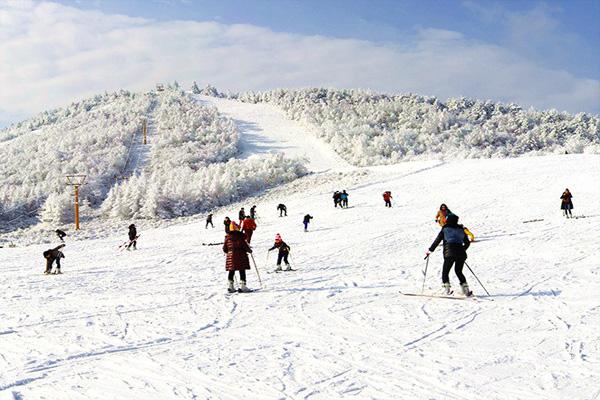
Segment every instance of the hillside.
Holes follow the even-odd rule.
[[[255,198],[219,210],[215,216],[216,229],[205,229],[203,222],[191,222],[160,229],[143,229],[137,252],[117,252],[125,234],[99,239],[67,242],[62,276],[43,276],[42,252],[48,245],[2,250],[0,330],[0,398],[106,399],[111,398],[329,399],[333,398],[534,399],[594,398],[598,393],[600,347],[597,338],[600,269],[595,256],[600,250],[597,236],[600,160],[596,155],[565,155],[513,159],[409,162],[398,165],[307,176]],[[468,301],[404,297],[398,291],[421,291],[424,252],[439,230],[433,219],[440,202],[445,202],[478,237],[469,250],[468,263],[493,296]],[[225,295],[226,275],[220,246],[201,246],[224,238],[219,220],[253,204],[258,205],[259,225],[251,245],[266,288],[253,294]],[[267,275],[274,267],[274,255],[266,252],[277,232],[292,246],[292,263],[298,272]],[[441,249],[436,250],[429,264],[425,291],[436,292],[440,287]],[[576,220],[560,216],[558,197],[567,185],[574,194]],[[350,209],[333,209],[331,191],[346,188],[350,194]],[[394,207],[386,210],[380,196],[385,189],[393,191]],[[282,200],[288,205],[289,217],[279,218],[274,207]],[[306,212],[315,216],[308,233],[302,231],[301,220]],[[478,296],[485,293],[468,270],[466,276]],[[250,287],[259,288],[254,270],[248,273]]]

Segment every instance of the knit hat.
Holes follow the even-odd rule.
[[[234,231],[239,231],[239,227],[237,223],[232,221],[230,224],[229,229],[231,232]]]

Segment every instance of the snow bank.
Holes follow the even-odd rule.
[[[513,104],[505,105],[488,101],[453,99],[443,103],[436,99],[412,95],[390,96],[355,90],[308,89],[296,90],[281,89],[267,92],[249,92],[234,97],[242,101],[254,103],[263,102],[275,104],[283,108],[290,118],[316,125],[322,138],[331,144],[338,153],[352,164],[361,166],[396,163],[403,160],[428,158],[437,156],[467,158],[511,157],[529,154],[568,153],[600,153],[600,121],[598,116],[582,113],[574,115],[553,110],[545,111],[525,110]],[[204,93],[219,93],[214,88]]]

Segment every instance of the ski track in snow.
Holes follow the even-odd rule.
[[[597,241],[600,157],[583,155],[484,160],[411,162],[392,166],[322,172],[339,167],[333,154],[319,146],[311,155],[311,170],[321,172],[276,189],[256,200],[259,220],[252,244],[265,289],[251,294],[225,294],[226,276],[221,246],[200,246],[204,243],[223,241],[219,215],[215,215],[215,229],[205,229],[202,221],[143,231],[138,251],[118,252],[121,236],[67,243],[62,276],[44,276],[42,253],[49,245],[1,249],[0,368],[0,399],[242,399],[398,399],[597,399],[600,376],[600,345],[596,328],[600,325],[600,245]],[[444,201],[479,238],[471,247],[467,261],[490,291],[494,301],[460,301],[402,296],[399,292],[415,292],[421,289],[424,252],[439,232],[433,216]],[[246,154],[282,148],[288,126],[301,129],[273,108],[211,99],[238,121],[242,117],[256,139],[255,147],[244,146]],[[266,254],[276,232],[292,247],[291,261],[297,272],[267,274],[274,266],[276,254]],[[565,220],[560,215],[558,196],[567,185],[574,194],[575,214],[591,218]],[[440,248],[431,257],[426,284],[428,293],[439,290],[442,258]],[[349,188],[351,209],[333,209],[331,191]],[[285,148],[286,154],[299,155],[312,145],[309,139]],[[381,192],[392,190],[394,208],[384,209]],[[282,200],[288,207],[289,217],[278,218],[275,207]],[[302,231],[302,216],[309,211],[314,217],[307,233]],[[466,267],[465,273],[476,295],[484,293]],[[249,286],[258,287],[255,271],[248,271]],[[233,204],[227,215],[235,217],[241,204]]]

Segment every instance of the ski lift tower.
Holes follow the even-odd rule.
[[[83,185],[86,179],[86,175],[79,175],[66,175],[67,186],[68,184],[74,188],[74,203],[75,225],[75,230],[80,230],[79,221],[79,186]]]

